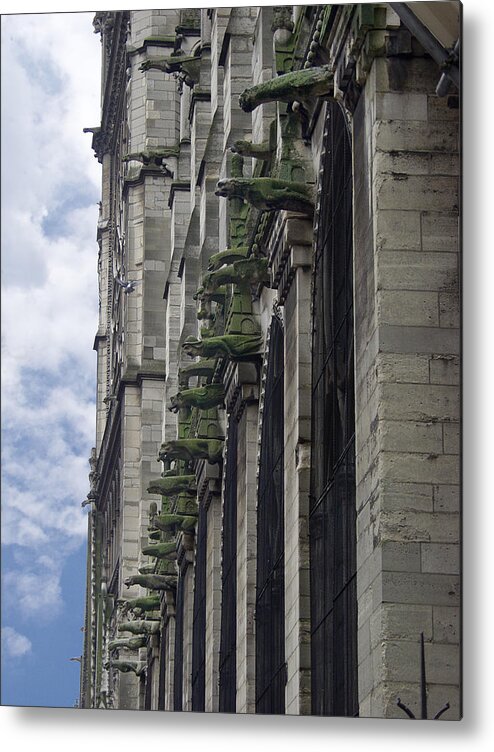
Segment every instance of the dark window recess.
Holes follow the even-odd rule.
[[[151,710],[152,700],[152,695],[153,673],[155,666],[154,660],[152,656],[152,649],[148,647],[147,670],[145,674],[145,710]]]
[[[207,514],[204,504],[200,504],[197,528],[197,539],[194,572],[194,595],[192,635],[193,642],[192,653],[192,711],[205,711],[205,641],[206,619],[206,563],[207,541]]]
[[[237,458],[238,424],[234,416],[230,415],[228,429],[222,533],[222,592],[221,625],[219,666],[219,712],[236,712],[236,631],[237,613],[236,609],[237,587],[236,567],[237,533]]]
[[[310,538],[312,714],[344,716],[358,715],[357,678],[356,529],[353,322],[352,169],[351,145],[343,113],[336,103],[328,102],[323,159],[322,192],[317,234],[313,284],[312,401],[312,461],[311,465]]]
[[[183,649],[184,631],[184,604],[185,582],[185,571],[182,571],[178,578],[176,597],[175,634],[174,653],[174,711],[182,711],[183,707],[183,663],[184,653]]]
[[[165,685],[166,681],[166,665],[167,661],[166,650],[166,627],[163,623],[160,633],[160,642],[159,653],[160,657],[159,664],[159,678],[158,701],[158,710],[165,710],[165,703],[166,689]]]
[[[257,520],[257,571],[256,594],[256,713],[283,714],[285,710],[285,690],[286,678],[285,655],[284,570],[284,340],[282,325],[274,316],[271,325],[270,341],[262,422]]]

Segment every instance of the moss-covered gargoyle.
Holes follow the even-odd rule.
[[[145,646],[147,640],[145,636],[138,636],[140,637],[126,638],[122,638],[109,641],[108,647],[110,651],[114,651],[122,649],[133,651],[137,650]]]
[[[231,264],[235,262],[246,258],[249,248],[248,246],[240,246],[238,247],[228,248],[223,251],[211,255],[208,262],[208,271],[216,271],[226,264]]]
[[[261,335],[224,335],[219,336],[208,337],[204,341],[193,337],[188,337],[185,341],[182,346],[185,352],[192,357],[198,356],[209,357],[221,357],[228,358],[235,361],[239,360],[249,360],[262,353],[263,339]]]
[[[225,397],[225,392],[223,384],[214,383],[194,388],[181,390],[175,395],[171,396],[170,400],[171,404],[169,410],[173,412],[177,412],[184,407],[196,407],[202,410],[206,410],[219,405],[223,404]]]
[[[134,661],[116,660],[112,660],[114,661],[104,663],[104,668],[108,670],[110,667],[124,673],[132,672],[139,676],[146,671],[146,662],[142,661]]]
[[[229,148],[234,154],[238,154],[243,157],[250,157],[266,161],[270,159],[273,152],[273,148],[269,141],[267,141],[260,143],[255,143],[245,140],[238,140]]]
[[[174,533],[178,530],[182,530],[186,532],[193,532],[196,522],[197,524],[198,515],[185,515],[168,513],[166,514],[161,514],[154,518],[153,523],[157,528],[165,532],[169,532]]]
[[[157,634],[160,629],[160,622],[157,618],[156,620],[138,620],[120,623],[117,627],[117,631],[122,632],[129,632],[136,635],[151,634]]]
[[[148,493],[155,494],[160,494],[165,496],[185,493],[192,496],[196,496],[197,490],[196,479],[195,475],[175,475],[173,476],[156,478],[150,481],[147,489]]]
[[[173,561],[177,558],[176,547],[175,542],[165,542],[161,543],[151,544],[143,547],[142,550],[143,555],[154,557],[160,559],[165,559]]]
[[[191,88],[199,81],[200,73],[200,50],[198,55],[186,55],[183,51],[179,50],[170,56],[162,58],[150,59],[145,61],[140,65],[139,70],[144,71],[152,69],[156,69],[169,74],[177,74],[184,83]]]
[[[120,599],[117,601],[122,607],[122,614],[126,614],[131,610],[138,609],[142,611],[152,611],[160,608],[160,599],[158,595],[152,595],[150,596],[139,597],[134,599]]]
[[[178,439],[165,442],[161,446],[158,460],[165,461],[176,459],[187,461],[192,461],[204,459],[212,464],[221,462],[223,454],[223,440],[217,439]]]
[[[202,288],[206,294],[215,291],[219,286],[226,284],[234,284],[242,288],[269,282],[268,260],[264,258],[258,258],[253,256],[245,259],[238,260],[229,265],[224,266],[216,271],[206,273],[203,278]]]
[[[301,213],[307,216],[312,216],[314,209],[314,189],[310,185],[267,177],[260,177],[256,178],[230,178],[219,180],[215,195],[226,198],[241,198],[258,209],[265,211],[275,211],[286,210]]]
[[[173,575],[162,575],[153,573],[151,574],[139,574],[130,576],[124,580],[124,584],[128,587],[135,585],[139,585],[150,590],[167,591],[176,589],[177,576]]]
[[[296,101],[305,104],[310,105],[316,97],[332,96],[334,89],[334,76],[330,66],[321,66],[288,72],[271,80],[246,89],[239,97],[240,108],[246,112],[251,112],[263,103],[278,101],[289,103]]]

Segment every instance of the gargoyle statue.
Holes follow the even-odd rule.
[[[269,141],[256,144],[246,140],[236,140],[230,149],[234,154],[238,154],[243,157],[250,157],[266,161],[270,160],[273,152],[273,149]]]
[[[200,74],[200,49],[197,55],[187,55],[181,50],[179,50],[172,55],[168,57],[145,61],[140,65],[139,70],[144,71],[152,69],[156,69],[169,74],[177,74],[177,78],[192,89],[199,80]]]
[[[131,153],[128,154],[121,159],[125,162],[137,161],[142,163],[144,167],[157,167],[168,177],[173,179],[174,174],[167,165],[165,159],[171,156],[176,156],[173,150],[164,148],[162,149],[157,148],[156,150],[150,150]]]
[[[253,256],[236,261],[232,264],[224,266],[216,271],[205,274],[203,280],[203,289],[205,293],[212,292],[220,286],[226,284],[234,284],[240,287],[247,287],[269,282],[268,260],[264,258],[257,258]]]
[[[225,392],[223,384],[214,383],[203,386],[180,391],[175,395],[171,396],[171,402],[170,411],[177,412],[182,408],[187,406],[194,407],[204,410],[223,404],[225,396]]]
[[[168,542],[164,543],[151,544],[142,548],[142,554],[160,559],[175,560],[177,556],[175,542]]]
[[[122,638],[113,640],[109,642],[108,647],[110,651],[114,651],[122,649],[126,649],[132,651],[137,650],[146,645],[146,637],[140,636],[141,637],[126,638]]]
[[[193,337],[188,337],[183,344],[182,347],[187,354],[192,357],[196,356],[213,357],[225,357],[235,361],[245,360],[249,360],[262,353],[263,343],[263,339],[261,335],[225,335],[221,336],[210,337],[204,340],[200,340]]]
[[[179,439],[166,442],[161,445],[159,456],[159,460],[164,461],[168,459],[179,459],[187,461],[192,461],[204,459],[212,464],[221,462],[223,454],[223,440],[217,439]]]
[[[238,247],[230,248],[212,255],[209,259],[208,264],[208,271],[216,271],[226,264],[231,264],[236,261],[246,258],[249,248],[248,246],[240,246]]]
[[[155,564],[145,564],[138,568],[139,575],[140,574],[149,575],[149,574],[153,574],[155,570]]]
[[[215,195],[227,198],[241,198],[258,209],[265,211],[277,211],[284,210],[302,213],[308,216],[312,216],[314,211],[314,191],[310,185],[266,177],[257,178],[233,178],[223,179],[218,182]]]
[[[197,523],[198,515],[185,515],[168,513],[170,514],[162,514],[155,518],[154,524],[161,530],[165,532],[174,532],[178,529],[189,532],[192,532],[196,523]]]
[[[133,585],[139,585],[151,590],[166,591],[175,589],[176,585],[176,575],[162,575],[152,573],[154,574],[143,574],[133,575],[125,579],[124,583],[127,587],[131,587]]]
[[[104,668],[108,670],[111,664],[112,668],[124,673],[132,672],[139,676],[146,671],[146,662],[142,661],[135,661],[113,660],[114,661],[104,663]]]
[[[298,70],[283,74],[271,80],[246,89],[239,97],[239,103],[242,110],[246,112],[251,112],[263,103],[278,101],[289,103],[296,101],[308,106],[317,97],[327,97],[332,95],[334,90],[334,75],[329,65]]]
[[[142,611],[151,611],[159,609],[160,605],[160,599],[158,595],[154,595],[150,596],[146,596],[133,599],[119,599],[117,602],[122,605],[122,614],[127,614],[130,610],[139,609]]]
[[[136,621],[122,622],[117,627],[117,631],[122,632],[129,632],[136,635],[151,634],[157,634],[160,629],[160,620],[134,620]]]
[[[194,300],[213,302],[217,303],[223,306],[227,295],[227,289],[224,287],[220,287],[214,291],[210,293],[205,292],[201,286],[196,292],[193,296]]]
[[[192,496],[196,496],[197,490],[196,479],[195,475],[176,475],[163,478],[161,477],[150,481],[147,489],[148,493],[159,494],[166,496],[182,493],[185,493]]]

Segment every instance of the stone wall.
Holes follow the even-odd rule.
[[[126,81],[125,112],[129,152],[167,147],[174,150],[163,173],[132,159],[125,169],[121,199],[127,224],[125,235],[126,272],[141,283],[134,294],[120,294],[117,323],[124,332],[118,398],[122,411],[122,577],[132,574],[145,562],[140,550],[147,541],[149,504],[162,498],[147,494],[147,484],[162,468],[156,462],[161,441],[177,439],[178,417],[167,409],[178,388],[178,369],[192,362],[181,348],[186,338],[222,333],[202,330],[195,295],[204,278],[210,256],[244,237],[244,242],[269,260],[269,282],[241,290],[242,315],[259,327],[265,350],[246,363],[218,357],[212,379],[225,385],[226,400],[218,409],[218,427],[224,427],[226,410],[238,419],[236,712],[255,712],[255,640],[257,483],[266,345],[273,313],[282,317],[285,337],[284,487],[286,714],[311,714],[310,600],[319,596],[310,592],[308,516],[311,457],[313,220],[295,212],[246,210],[240,228],[232,225],[241,204],[214,195],[217,181],[243,169],[243,176],[296,175],[318,189],[326,108],[323,97],[312,97],[298,116],[287,111],[287,102],[265,102],[250,114],[242,111],[237,97],[248,87],[273,79],[283,66],[304,69],[329,63],[335,73],[330,95],[342,103],[353,144],[354,342],[355,356],[358,650],[359,715],[404,718],[398,698],[418,712],[420,683],[420,634],[424,634],[430,714],[449,701],[447,720],[460,717],[459,554],[459,112],[454,99],[435,95],[440,69],[403,27],[390,5],[381,4],[301,7],[276,25],[272,7],[206,9],[187,21],[181,11],[132,11],[128,43],[131,77]],[[206,711],[218,711],[218,660],[221,624],[221,468],[201,461],[193,466],[199,480],[212,474],[198,502],[208,505],[206,573]],[[98,333],[98,450],[103,446],[114,406],[103,405],[113,335],[105,317],[112,307],[111,284],[113,257],[107,220],[115,210],[107,196],[119,154],[103,157],[103,203],[99,229],[101,312]],[[192,536],[177,535],[177,548],[184,578],[183,710],[191,709],[192,627],[195,570]],[[139,70],[142,62],[170,55],[178,45],[185,55],[200,53],[194,86],[160,70]],[[172,710],[175,626],[172,593],[167,595],[164,706]],[[238,139],[274,146],[270,159],[234,158],[229,147]],[[120,707],[140,707],[138,679],[120,676]],[[153,672],[152,706],[158,706],[157,667]],[[126,596],[145,593],[136,586]]]

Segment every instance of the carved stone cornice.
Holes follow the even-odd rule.
[[[259,364],[250,362],[243,363],[229,363],[224,375],[224,379],[226,395],[225,401],[227,412],[233,414],[237,420],[239,420],[247,404],[257,402],[259,398]]]
[[[190,103],[189,114],[188,119],[191,124],[194,116],[195,108],[198,102],[211,102],[211,90],[207,88],[201,87],[197,84],[192,90],[191,98]]]
[[[221,494],[221,477],[219,465],[212,465],[207,462],[203,461],[198,463],[197,472],[197,481],[198,495],[197,493],[198,504],[204,504],[207,511],[213,497]]]
[[[179,571],[179,576],[181,577],[185,576],[188,565],[194,562],[194,536],[186,532],[179,532],[177,540],[177,560],[176,560]]]
[[[125,74],[127,58],[126,45],[129,17],[129,11],[121,11],[96,15],[96,20],[100,28],[95,27],[95,31],[102,31],[105,48],[103,53],[106,57],[106,71],[102,113],[101,127],[84,130],[93,132],[92,147],[100,163],[103,158],[104,154],[111,152],[113,148],[118,129],[125,91]]]
[[[311,221],[296,214],[284,212],[278,217],[273,229],[271,243],[270,265],[272,272],[273,281],[272,286],[278,290],[278,303],[283,304],[287,296],[298,267],[310,267],[312,261],[313,226]]]
[[[191,189],[190,182],[182,181],[176,181],[171,183],[169,197],[168,201],[168,205],[170,209],[173,207],[174,198],[176,192],[181,191],[190,192]]]

